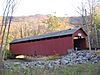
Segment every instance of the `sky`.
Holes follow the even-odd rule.
[[[77,16],[80,14],[78,13],[77,12],[78,8],[77,7],[81,5],[81,1],[83,0],[19,0],[19,2],[18,2],[15,10],[13,15],[16,16],[26,16],[38,14],[42,14],[47,15],[45,14],[50,14],[58,16]],[[3,4],[2,0],[0,0],[1,1],[0,4],[0,15],[2,15],[3,11],[3,6],[2,2]]]

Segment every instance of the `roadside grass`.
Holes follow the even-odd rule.
[[[59,67],[48,68],[46,68],[32,67],[29,66],[25,67],[17,64],[15,65],[12,64],[9,68],[0,69],[0,75],[100,75],[100,63],[96,64],[82,64],[70,66],[62,66],[58,68]]]
[[[100,54],[100,50],[97,50],[96,53],[99,54]]]

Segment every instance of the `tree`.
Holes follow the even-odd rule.
[[[5,8],[4,11],[3,15],[2,24],[0,32],[1,37],[2,35],[1,48],[0,52],[1,58],[0,56],[1,59],[0,60],[3,61],[5,56],[6,46],[7,48],[8,38],[9,34],[10,26],[12,20],[14,9],[16,4],[15,0],[6,0]]]
[[[72,27],[68,24],[67,20],[68,22],[68,18],[67,17],[59,18],[61,17],[51,16],[51,15],[47,17],[49,17],[45,23],[48,25],[48,31],[51,32],[63,30],[71,28]]]
[[[98,36],[95,34],[97,34],[96,31],[96,25],[95,27],[96,24],[94,16],[95,17],[96,16],[95,13],[96,6],[98,2],[97,0],[83,0],[81,8],[77,8],[80,9],[81,14],[83,22],[82,24],[84,25],[82,25],[83,27],[86,31],[87,32],[89,32],[90,36],[89,35],[90,41],[92,48],[96,48],[98,43]],[[86,12],[87,12],[87,17],[85,13]],[[87,24],[88,26],[89,29],[87,29]],[[87,19],[86,20],[86,18],[87,18]],[[86,23],[86,21],[87,21],[87,22]],[[94,36],[95,36],[95,37],[94,38]],[[85,10],[86,10],[86,11],[85,11]]]
[[[100,33],[99,35],[100,31],[100,4],[99,2],[96,6],[94,19],[95,24],[95,28],[96,34],[94,35],[98,36],[97,39],[96,43],[97,42],[98,42],[97,45],[98,48],[100,44]],[[98,45],[98,43],[99,43],[99,44]]]
[[[96,23],[97,27],[97,28],[100,32],[100,3],[98,3],[95,10],[94,22]]]
[[[100,1],[94,0],[88,0],[88,4],[90,9],[89,10],[89,22],[91,34],[90,32],[91,36],[90,37],[91,44],[93,48],[97,48],[98,46],[98,40],[97,29],[96,25],[97,27],[97,23],[95,19],[96,19],[96,14],[97,16],[96,11],[98,11],[97,7],[96,9],[98,3],[100,2]],[[95,37],[94,38],[94,36],[95,36]]]

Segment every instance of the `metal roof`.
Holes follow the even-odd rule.
[[[15,43],[27,41],[35,40],[47,38],[60,36],[69,35],[73,34],[74,33],[81,28],[79,26],[78,28],[70,29],[56,32],[46,34],[35,36],[28,37],[26,38],[16,39],[11,42],[11,43]]]

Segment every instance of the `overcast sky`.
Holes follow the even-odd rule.
[[[75,11],[79,10],[76,8],[81,5],[81,1],[83,0],[21,0],[19,4],[18,2],[16,9],[14,13],[15,16],[25,16],[39,14],[55,14],[57,16],[65,16],[66,13],[67,15],[68,16],[75,16],[80,15]],[[3,7],[2,2],[0,2],[0,15],[2,15],[2,13]],[[1,1],[3,0],[0,0]],[[57,13],[54,13],[55,12]]]

